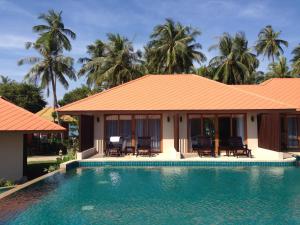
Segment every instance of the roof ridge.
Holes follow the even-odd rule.
[[[202,76],[201,77],[219,84],[226,86],[230,88],[233,88],[238,91],[242,92],[258,97],[262,98],[266,100],[281,104],[281,105],[288,106],[293,108],[295,108],[290,105],[284,103],[267,97],[254,93],[241,89],[235,87],[235,85],[230,85],[219,82]],[[255,86],[261,86],[259,85],[252,85]],[[275,78],[270,78],[272,79],[268,79],[271,80]]]
[[[290,107],[293,109],[296,107],[293,107],[293,106],[282,102],[268,97],[255,93],[242,89],[240,89],[236,87],[233,86],[235,85],[226,85],[228,86],[235,89],[236,90],[237,90],[241,92],[247,93],[247,94],[255,96],[269,101],[275,102],[275,103]]]
[[[119,88],[122,87],[127,86],[125,85],[131,84],[137,81],[152,75],[148,74],[143,76],[142,76],[133,80],[127,82],[108,89],[92,95],[87,97],[74,102],[68,104],[64,106],[60,107],[57,109],[55,110],[59,112],[60,110],[68,107],[78,103],[86,100],[89,99],[93,98],[106,93]]]

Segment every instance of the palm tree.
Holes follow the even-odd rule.
[[[31,48],[35,50],[39,53],[40,57],[30,57],[19,60],[18,65],[28,64],[32,64],[33,66],[25,76],[25,80],[27,80],[36,84],[40,82],[40,87],[47,90],[47,94],[49,97],[49,92],[50,84],[52,88],[53,100],[54,109],[58,107],[57,94],[56,90],[57,86],[57,80],[63,85],[63,87],[67,89],[69,85],[66,76],[70,79],[76,80],[75,72],[73,66],[73,59],[70,57],[66,57],[61,54],[61,52],[58,54],[53,54],[53,51],[47,48],[46,45],[28,42],[26,45],[26,48],[29,49]]]
[[[220,38],[218,43],[210,48],[209,50],[218,49],[220,53],[220,55],[213,58],[209,61],[209,66],[215,69],[215,71],[213,79],[229,84],[240,84],[245,83],[252,73],[255,71],[259,64],[255,54],[251,53],[250,49],[248,47],[248,42],[243,32],[238,32],[233,38],[229,33],[224,33]]]
[[[192,73],[196,73],[194,74],[198,75],[211,79],[213,79],[214,75],[214,69],[212,67],[203,65],[204,66],[202,66],[198,68],[194,68],[192,71]]]
[[[72,47],[70,42],[68,38],[69,36],[72,40],[76,38],[76,34],[71,30],[67,28],[66,29],[62,20],[62,11],[58,12],[56,12],[53,10],[49,10],[48,13],[43,13],[37,18],[42,20],[47,23],[45,24],[37,25],[33,27],[33,31],[39,34],[41,36],[37,39],[36,43],[39,44],[47,45],[46,48],[53,49],[54,51],[53,45],[58,50],[64,49],[68,51],[70,51]]]
[[[68,36],[75,40],[76,34],[69,29],[65,28],[62,18],[62,12],[55,12],[54,10],[50,10],[45,14],[41,14],[38,18],[46,22],[46,24],[37,25],[33,27],[33,31],[39,34],[39,38],[34,43],[30,42],[26,43],[26,49],[32,48],[38,52],[40,56],[38,57],[30,57],[20,60],[17,64],[22,65],[26,63],[34,65],[32,67],[25,77],[25,80],[33,81],[36,83],[40,82],[40,87],[47,90],[47,95],[49,95],[49,86],[52,85],[53,103],[54,108],[58,108],[57,93],[57,80],[66,88],[68,88],[68,82],[66,77],[76,80],[75,72],[73,68],[73,59],[70,57],[65,57],[63,54],[63,50],[71,51],[71,44],[68,38]],[[59,118],[57,114],[58,122],[59,124],[60,122]]]
[[[12,82],[12,81],[8,76],[0,75],[0,81],[1,79],[0,84],[7,84]]]
[[[300,73],[300,43],[292,52],[292,53],[294,56],[291,61],[292,63],[293,70],[293,74],[295,74],[299,75]]]
[[[78,74],[80,76],[87,74],[88,79],[88,85],[94,84],[94,86],[99,87],[110,88],[134,79],[142,75],[142,71],[141,51],[134,51],[132,44],[127,38],[123,37],[118,34],[114,34],[108,33],[108,41],[105,45],[103,51],[101,51],[102,56],[100,55],[94,55],[98,57],[94,57],[90,54],[92,57],[84,63]]]
[[[105,56],[106,48],[105,43],[100,40],[96,40],[93,44],[87,46],[87,53],[90,57],[79,58],[78,62],[82,64],[82,66],[78,74],[80,76],[86,75],[87,79],[87,85],[90,87],[97,84],[96,83],[98,77],[99,67],[100,66],[104,56]]]
[[[279,56],[279,61],[274,63],[271,63],[269,66],[269,70],[266,75],[268,77],[266,77],[267,79],[272,78],[285,78],[294,77],[291,73],[288,66],[286,58],[281,56],[280,58]]]
[[[158,73],[178,73],[189,72],[193,66],[193,62],[195,61],[199,63],[207,60],[203,53],[198,50],[201,49],[201,45],[198,43],[196,43],[196,37],[201,34],[198,30],[196,30],[191,27],[183,25],[170,19],[166,19],[165,23],[161,25],[157,25],[154,30],[150,37],[151,39],[147,45],[145,49],[145,55],[147,66],[151,72]]]
[[[268,25],[259,32],[258,36],[258,40],[255,47],[258,55],[262,54],[262,55],[272,59],[272,63],[274,63],[274,57],[278,58],[279,56],[283,54],[284,50],[283,51],[283,46],[288,47],[288,42],[282,39],[278,39],[282,31],[278,32],[274,31],[271,25]]]
[[[250,75],[245,81],[244,83],[247,84],[259,84],[266,80],[266,74],[265,76],[264,72],[260,71],[253,71]]]

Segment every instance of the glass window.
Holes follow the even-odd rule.
[[[129,115],[120,115],[119,120],[120,132],[120,136],[122,136],[126,141],[127,146],[131,146],[132,138],[132,117]]]
[[[147,137],[147,136],[151,137],[151,147],[153,151],[160,151],[161,130],[161,119],[160,115],[137,115],[135,116],[136,130],[136,140],[138,140],[138,137]]]
[[[161,132],[161,120],[159,115],[154,116],[150,115],[149,117],[148,124],[149,131],[149,135],[151,138],[151,148],[155,150],[160,150],[160,146]]]
[[[297,148],[298,146],[298,135],[297,122],[297,118],[295,117],[288,117],[287,120],[287,127],[288,143],[287,142],[288,146],[286,147],[291,148]]]
[[[245,141],[245,134],[244,115],[233,115],[232,118],[232,136],[237,137],[235,136],[242,137],[242,140]]]
[[[106,119],[106,128],[105,126],[106,138],[108,142],[110,140],[108,139],[112,136],[119,136],[119,128],[118,119],[118,115],[110,115],[112,116],[107,116]]]
[[[189,149],[192,149],[192,145],[195,144],[197,144],[198,140],[198,139],[201,135],[201,116],[199,115],[190,115],[188,119],[189,135]]]
[[[203,135],[207,137],[211,137],[213,140],[215,136],[214,117],[213,116],[203,116]]]

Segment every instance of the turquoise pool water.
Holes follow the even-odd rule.
[[[74,224],[183,224],[300,224],[300,170],[295,167],[217,167],[213,168],[207,167],[196,168],[190,167],[154,167],[150,168],[116,167],[100,167],[98,168],[77,168],[66,173],[58,174],[0,201],[0,224]]]

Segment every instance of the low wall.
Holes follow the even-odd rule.
[[[96,148],[94,147],[89,149],[88,149],[81,152],[77,152],[76,157],[78,160],[86,159],[96,154],[97,154]]]

